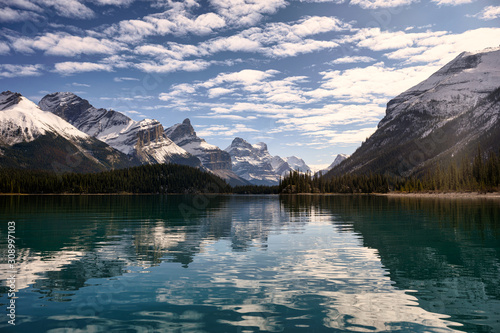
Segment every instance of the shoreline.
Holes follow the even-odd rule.
[[[465,198],[470,199],[481,198],[496,199],[500,199],[500,192],[491,192],[487,193],[475,192],[413,192],[409,193],[399,192],[391,192],[387,193],[383,193],[375,194],[374,195],[390,197],[407,198]]]
[[[320,196],[382,196],[396,198],[463,198],[472,199],[477,198],[500,199],[500,192],[490,192],[486,193],[476,192],[409,192],[411,193],[403,192],[373,193],[300,193],[268,194],[251,194],[229,193],[166,193],[162,194],[154,193],[137,193],[124,192],[120,193],[0,193],[0,196],[116,196],[123,195],[127,196],[142,195],[236,195],[240,196],[261,195],[276,195],[293,196],[297,195]]]

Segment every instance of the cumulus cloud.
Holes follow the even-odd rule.
[[[374,9],[383,8],[396,7],[406,5],[408,5],[414,2],[419,1],[417,0],[351,0],[349,4],[357,5],[365,9]]]
[[[37,0],[36,2],[41,5],[54,8],[58,15],[69,18],[78,19],[89,19],[94,17],[95,13],[89,8],[79,1],[77,0]]]
[[[28,65],[6,64],[0,64],[0,78],[11,78],[16,77],[33,76],[37,76],[41,75],[44,67],[40,64]]]
[[[288,3],[284,0],[210,0],[210,4],[215,8],[216,12],[227,20],[230,24],[238,26],[251,26],[262,20],[263,16],[276,13],[279,9],[284,8]]]
[[[332,65],[339,64],[348,64],[357,63],[372,62],[376,61],[375,59],[367,56],[348,56],[344,57],[338,58],[327,63]]]
[[[8,54],[10,52],[10,48],[7,43],[1,42],[0,43],[0,53],[1,55],[6,54]]]
[[[465,4],[473,2],[477,0],[430,0],[433,2],[439,5],[449,5],[453,6]]]
[[[132,2],[133,4],[134,0],[94,0],[94,1],[96,4],[104,6],[105,5],[124,6],[129,6]]]
[[[7,22],[12,22],[27,21],[31,20],[33,21],[38,20],[41,16],[31,11],[13,9],[9,7],[4,7],[6,8],[0,8],[0,22],[9,23]]]
[[[58,33],[49,33],[33,38],[28,38],[24,37],[18,38],[11,38],[12,42],[11,46],[15,51],[25,53],[33,53],[37,50],[43,51],[48,55],[66,56],[70,57],[83,54],[112,54],[125,47],[122,44],[105,39],[99,39],[92,37],[82,37],[70,35],[66,33],[60,32]]]
[[[70,62],[66,62],[56,63],[54,67],[54,71],[60,74],[65,75],[70,75],[83,72],[102,71],[108,71],[108,72],[113,70],[112,66],[108,64],[104,64],[87,62]]]
[[[114,24],[104,30],[105,34],[124,42],[138,42],[149,36],[182,35],[192,34],[197,35],[207,35],[225,26],[226,24],[225,20],[217,14],[209,12],[196,16],[189,14],[184,8],[180,8],[175,7],[164,12],[148,15],[140,19],[124,20]]]
[[[169,73],[179,71],[186,71],[191,72],[204,70],[212,64],[209,62],[201,59],[191,60],[183,60],[169,59],[161,63],[151,62],[144,62],[136,64],[135,63],[135,67],[145,72],[152,73]]]
[[[197,132],[199,136],[204,137],[221,136],[221,134],[226,137],[231,138],[238,136],[243,133],[259,132],[255,129],[250,127],[244,124],[238,123],[230,126],[222,125],[213,125],[198,131]],[[237,117],[236,117],[236,119],[242,119]]]
[[[500,6],[487,6],[480,12],[474,15],[472,15],[472,17],[478,18],[482,20],[491,20],[496,19],[500,17]]]

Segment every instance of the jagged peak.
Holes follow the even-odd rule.
[[[19,103],[22,99],[23,96],[20,93],[8,91],[5,91],[0,94],[0,110],[3,110],[9,107]]]
[[[189,119],[190,118],[186,118],[182,123],[179,123],[174,125],[170,127],[165,130],[165,134],[172,140],[179,143],[179,142],[184,140],[188,137],[199,140]]]

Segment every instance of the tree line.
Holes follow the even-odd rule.
[[[447,166],[437,165],[426,172],[423,176],[406,178],[387,175],[373,174],[346,174],[338,176],[328,177],[316,174],[304,173],[293,171],[279,182],[279,193],[386,193],[391,191],[412,192],[446,191],[481,192],[500,190],[500,151],[497,155],[493,152],[484,153],[479,146],[477,152],[473,159],[465,158],[459,163],[451,161]]]
[[[86,193],[91,194],[106,193],[220,193],[257,194],[330,193],[386,193],[392,191],[410,192],[435,191],[500,191],[500,153],[484,152],[478,147],[477,153],[473,159],[464,158],[460,163],[453,162],[445,166],[437,165],[422,176],[407,178],[376,174],[346,174],[338,176],[326,177],[319,174],[303,173],[294,170],[281,179],[278,186],[243,186],[232,188],[220,178],[212,174],[193,167],[174,164],[155,164],[95,173],[66,173],[62,174],[46,171],[12,169],[0,168],[0,193],[29,193],[33,194],[54,193]]]
[[[53,172],[32,170],[6,169],[0,168],[0,193],[28,193],[32,194],[55,193],[86,193],[90,194],[105,193],[224,193],[231,192],[231,188],[221,178],[193,167],[174,164],[155,164],[95,173],[70,173],[58,174]]]

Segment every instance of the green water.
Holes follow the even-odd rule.
[[[2,286],[0,290],[0,332],[275,332],[390,332],[500,332],[500,202],[489,199],[404,199],[370,196],[198,196],[0,196],[0,241]],[[15,221],[16,249],[16,326],[9,324],[7,279],[11,274],[6,262],[8,221]]]

